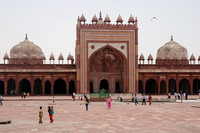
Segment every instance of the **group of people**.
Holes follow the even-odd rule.
[[[136,107],[138,103],[138,97],[136,93],[134,97],[132,93],[132,103],[134,100]],[[142,105],[146,105],[146,98],[144,93],[142,96]],[[151,105],[152,101],[152,97],[150,93],[148,98],[149,100],[149,105]]]
[[[174,92],[174,96],[175,100],[179,99],[177,100],[183,100],[183,99],[187,100],[188,98],[188,94],[184,92],[183,94],[178,93]],[[168,93],[168,98],[170,101],[171,97],[171,93]]]
[[[26,98],[26,96],[29,98],[30,93],[22,92],[21,94],[21,98]]]
[[[48,106],[48,111],[50,119],[50,123],[53,123],[54,119],[53,120],[54,110],[53,106]],[[39,123],[41,124],[44,122],[42,121],[43,113],[42,106],[40,106],[39,115]]]

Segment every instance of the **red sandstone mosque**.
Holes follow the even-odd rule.
[[[63,63],[66,61],[61,52],[58,58],[58,65],[54,62],[57,58],[51,53],[50,57],[46,58],[41,48],[28,40],[27,34],[25,40],[14,46],[10,51],[10,56],[6,53],[4,56],[4,64],[0,64],[0,94],[6,95],[10,95],[15,91],[18,95],[22,92],[30,93],[32,95],[53,95],[58,94],[69,95],[74,92],[82,94],[98,92],[103,88],[112,93],[140,93],[163,94],[178,92],[182,91],[191,94],[196,94],[200,89],[200,56],[198,59],[198,64],[195,64],[195,58],[192,54],[189,60],[187,51],[188,50],[173,40],[173,38],[158,49],[154,65],[152,55],[150,54],[147,59],[148,63],[144,64],[145,58],[142,54],[138,56],[138,22],[136,17],[130,16],[127,24],[123,24],[123,18],[119,15],[115,24],[110,24],[111,21],[108,15],[103,20],[101,12],[98,19],[95,14],[93,17],[90,24],[86,23],[86,19],[83,15],[77,20],[76,33],[76,38],[75,59],[70,53],[67,58],[67,63]]]

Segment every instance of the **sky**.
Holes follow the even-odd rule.
[[[95,13],[98,17],[100,10],[104,19],[107,13],[110,18],[112,24],[116,24],[117,16],[121,15],[126,25],[131,14],[138,19],[139,37],[138,35],[139,49],[139,56],[142,52],[146,60],[150,52],[155,60],[157,51],[161,46],[170,41],[171,35],[173,35],[174,41],[185,47],[188,51],[188,59],[191,55],[193,53],[197,60],[200,53],[200,0],[72,0],[74,1],[66,0],[0,0],[0,63],[3,63],[3,57],[6,52],[10,55],[10,49],[17,44],[25,39],[25,35],[27,32],[29,41],[33,42],[42,49],[47,59],[50,57],[52,51],[56,59],[57,59],[61,51],[65,59],[65,63],[68,55],[70,53],[75,56],[76,26],[78,16],[84,15],[86,19],[86,23],[91,23],[91,20]],[[158,18],[152,20],[150,20],[154,17]]]

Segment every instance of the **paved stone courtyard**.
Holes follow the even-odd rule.
[[[12,96],[9,100],[4,101],[3,106],[0,106],[0,121],[4,121],[11,120],[11,124],[0,125],[0,133],[7,133],[5,132],[14,133],[32,133],[36,132],[45,133],[54,133],[52,132],[61,133],[119,133],[160,133],[200,133],[200,102],[187,102],[182,103],[168,102],[153,102],[151,106],[147,105],[145,106],[140,103],[136,107],[134,103],[122,102],[112,102],[112,108],[109,110],[106,109],[106,102],[92,102],[89,106],[89,111],[85,111],[85,107],[82,101],[71,101],[69,96],[66,100],[63,95],[59,97],[55,97],[56,100],[54,104],[52,102],[49,97],[41,98],[43,97],[36,97],[31,99],[20,100],[20,98],[16,99],[17,101],[12,100]],[[53,105],[55,113],[54,118],[54,123],[50,123],[47,108],[48,105]],[[43,119],[43,124],[39,124],[39,106],[43,106],[43,110],[44,114]],[[9,99],[9,97],[5,97],[4,99]]]

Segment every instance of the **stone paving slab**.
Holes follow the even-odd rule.
[[[141,105],[141,103],[137,106],[134,105],[134,103],[118,102],[112,102],[112,108],[108,110],[105,102],[92,102],[89,106],[89,111],[85,111],[85,106],[82,101],[72,101],[68,100],[66,101],[57,101],[53,104],[52,101],[4,101],[3,106],[0,106],[0,121],[4,121],[11,120],[11,124],[0,125],[0,133],[43,133],[110,133],[131,133],[135,132],[140,133],[169,133],[173,132],[182,133],[200,133],[200,103],[171,103],[153,102],[151,106],[147,105]],[[54,119],[54,123],[50,123],[47,108],[48,105],[53,105],[55,112]],[[39,118],[39,106],[43,106],[44,115],[43,120],[43,124],[38,124]]]

